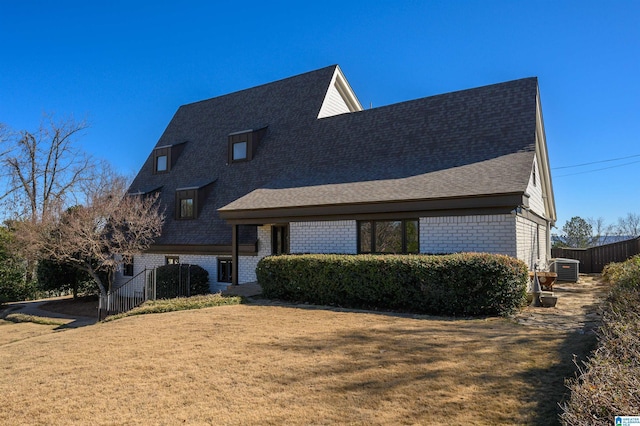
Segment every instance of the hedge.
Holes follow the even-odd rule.
[[[613,285],[603,305],[602,325],[598,331],[598,343],[595,351],[580,370],[580,376],[568,381],[567,385],[571,391],[571,396],[568,402],[563,405],[562,422],[566,425],[608,425],[613,424],[615,416],[638,416],[640,404],[640,255],[625,262],[609,264],[603,272],[603,278]]]
[[[210,293],[208,272],[198,265],[180,264],[170,264],[157,268],[156,273],[156,297],[159,299],[166,299],[184,296],[190,296]]]
[[[526,303],[527,266],[521,261],[507,256],[476,253],[462,253],[449,255],[288,255],[266,257],[259,261],[256,272],[265,297],[298,302],[356,308],[408,311],[436,315],[459,316],[510,315]]]

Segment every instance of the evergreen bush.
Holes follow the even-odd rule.
[[[161,299],[168,299],[178,297],[185,297],[210,293],[208,272],[198,265],[182,264],[171,264],[160,267],[156,269],[156,298]]]
[[[528,269],[523,262],[507,256],[477,253],[462,253],[449,255],[289,255],[265,257],[259,263],[256,271],[258,280],[266,297],[300,302],[357,308],[398,310],[438,315],[469,316],[488,315],[511,315],[526,302],[526,286],[528,278]]]

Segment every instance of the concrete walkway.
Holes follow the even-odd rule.
[[[578,283],[562,282],[554,285],[554,295],[558,297],[556,306],[552,308],[536,307],[527,307],[515,316],[515,320],[520,324],[533,327],[580,333],[592,333],[601,324],[601,302],[606,296],[610,286],[601,282],[598,275],[581,275]]]
[[[97,318],[81,316],[74,316],[63,314],[41,309],[41,305],[54,299],[44,299],[43,300],[16,302],[8,303],[4,309],[0,313],[0,319],[4,319],[8,315],[17,313],[21,314],[58,320],[65,323],[60,328],[76,328],[91,325],[97,323]]]

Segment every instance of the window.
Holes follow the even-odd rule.
[[[419,253],[419,229],[418,220],[413,219],[411,220],[392,220],[358,221],[358,253]]]
[[[182,142],[175,144],[156,147],[153,152],[153,173],[156,174],[168,173],[174,167],[184,148],[187,142]]]
[[[167,155],[160,155],[156,157],[156,172],[166,172],[167,170],[168,163],[168,159]]]
[[[241,141],[243,142],[239,142],[233,143],[233,158],[232,156],[233,161],[247,160],[247,142],[245,141]]]
[[[534,163],[532,171],[532,175],[533,185],[536,186],[537,186],[536,171],[536,167],[535,163]]]
[[[197,203],[198,189],[194,188],[185,189],[176,190],[176,215],[175,215],[177,219],[193,219],[197,218],[197,214],[198,212],[197,207]]]
[[[289,225],[274,225],[272,228],[272,255],[284,254],[289,253]]]
[[[218,282],[223,282],[232,283],[232,272],[233,264],[232,259],[228,258],[218,258]]]
[[[165,259],[165,264],[168,265],[180,264],[179,257],[180,256],[166,256]]]
[[[191,198],[185,198],[180,200],[180,210],[179,217],[184,219],[187,218],[193,218],[194,216],[194,200]]]
[[[123,276],[133,276],[134,274],[134,268],[133,259],[132,257],[129,261],[125,261],[123,264]]]
[[[159,147],[154,150],[154,173],[156,174],[165,173],[169,172],[170,168],[171,146],[162,146],[164,147]]]
[[[252,129],[235,132],[228,135],[228,163],[243,162],[251,161],[256,153],[258,145],[266,133],[268,127],[264,127],[254,130]]]

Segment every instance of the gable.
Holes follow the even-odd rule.
[[[317,118],[324,118],[351,112],[360,111],[363,109],[360,103],[343,74],[339,67],[336,67],[335,71],[325,97]]]

